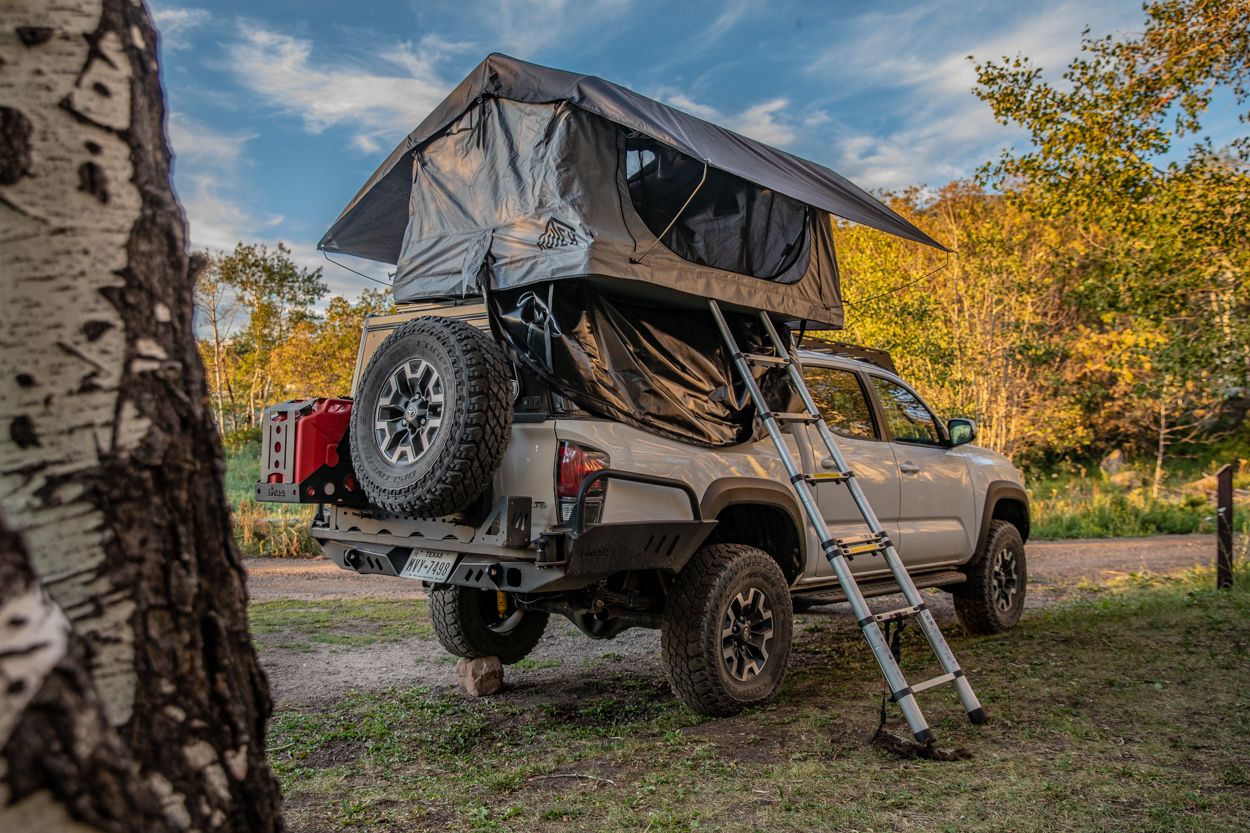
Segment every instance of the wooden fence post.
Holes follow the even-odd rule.
[[[1233,582],[1232,573],[1233,547],[1233,465],[1227,464],[1216,473],[1217,483],[1217,588],[1231,587]]]

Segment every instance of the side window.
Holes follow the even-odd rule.
[[[832,431],[846,437],[873,439],[877,438],[868,403],[857,374],[845,370],[817,367],[806,367],[804,378],[815,403],[822,416]]]
[[[933,416],[926,407],[915,395],[899,384],[873,375],[872,380],[894,440],[898,441],[937,445],[941,444],[941,435],[938,430]]]

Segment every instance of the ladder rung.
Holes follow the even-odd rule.
[[[785,366],[789,364],[789,359],[783,357],[758,354],[743,354],[743,358],[748,362],[753,364],[771,366]]]
[[[857,538],[843,539],[835,539],[836,544],[844,557],[849,559],[857,555],[871,554],[883,551],[890,545],[890,541],[884,532],[871,534]]]
[[[954,673],[948,673],[917,684],[910,687],[913,694],[954,681],[958,676]]]
[[[773,413],[772,416],[779,422],[789,422],[812,423],[819,422],[821,418],[818,414],[795,413]]]
[[[920,611],[926,609],[926,604],[922,604],[910,606],[896,610],[874,615],[874,619],[878,622],[885,622],[891,620],[904,618],[904,616],[911,615]]]
[[[837,472],[817,473],[810,476],[810,479],[814,481],[828,481],[841,482],[849,479],[854,476],[853,472],[849,470],[842,472]]]

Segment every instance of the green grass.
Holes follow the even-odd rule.
[[[284,647],[308,651],[315,650],[315,645],[330,645],[356,647],[382,642],[393,642],[415,637],[428,638],[433,636],[425,600],[389,600],[368,598],[359,600],[317,601],[313,602],[290,600],[251,603],[249,607],[251,631],[261,649]]]
[[[528,670],[533,670],[559,667],[563,664],[561,660],[557,659],[547,659],[539,660],[528,658],[524,658],[514,664],[513,667]]]
[[[270,736],[271,761],[283,787],[291,830],[675,830],[1240,831],[1250,827],[1250,772],[1244,752],[1250,740],[1250,587],[1244,569],[1232,591],[1215,591],[1210,570],[1193,570],[1175,579],[1135,574],[1104,586],[1081,601],[1029,613],[1017,629],[993,637],[973,637],[950,627],[950,639],[992,719],[982,727],[970,726],[947,688],[922,694],[923,704],[943,747],[960,747],[972,756],[959,762],[904,760],[868,742],[876,726],[881,684],[872,658],[849,619],[805,617],[822,627],[805,633],[778,702],[732,719],[705,720],[676,703],[662,678],[633,674],[571,679],[557,688],[516,690],[484,701],[422,689],[351,695],[332,707],[294,707],[275,714]],[[914,627],[904,631],[903,667],[913,680],[932,672]],[[906,733],[893,708],[888,729]]]
[[[226,474],[225,483],[227,495],[232,507],[236,508],[248,502],[254,503],[255,485],[260,477],[261,461],[260,442],[255,442],[240,445],[234,448],[225,447]],[[311,504],[267,503],[261,504],[267,517],[310,518],[314,508]]]
[[[254,500],[255,484],[260,476],[260,442],[229,444],[224,450],[226,465],[225,484],[235,523],[235,539],[243,554],[250,557],[280,557],[311,558],[322,554],[319,545],[308,533],[308,526],[316,507],[312,504],[259,503]]]
[[[1190,494],[1154,499],[1144,490],[1126,491],[1104,486],[1086,492],[1070,491],[1039,498],[1036,491],[1031,501],[1031,539],[1134,537],[1163,534],[1211,533],[1215,531],[1215,505],[1201,494]],[[1250,501],[1237,501],[1234,516],[1237,529],[1244,532],[1250,529]]]

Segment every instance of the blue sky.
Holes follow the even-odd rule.
[[[689,2],[646,0],[487,0],[334,3],[287,0],[187,4],[155,0],[149,3],[159,32],[177,193],[187,215],[193,248],[231,249],[236,241],[288,242],[301,264],[323,266],[332,292],[352,296],[370,283],[322,260],[315,243],[385,156],[486,54],[496,51],[559,68],[597,75],[830,167],[868,189],[943,184],[968,174],[1004,146],[1021,143],[1018,132],[995,124],[987,106],[970,93],[974,74],[968,59],[1028,54],[1055,80],[1078,49],[1083,27],[1104,34],[1141,26],[1140,3],[1123,0],[1012,3],[941,0],[934,2]],[[351,265],[381,277],[383,268],[354,260]]]

